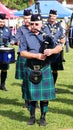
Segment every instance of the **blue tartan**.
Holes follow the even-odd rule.
[[[26,64],[26,58],[22,57],[18,54],[16,63],[15,76],[16,79],[23,79],[24,77]]]
[[[25,74],[26,72],[23,84],[23,88],[24,92],[23,97],[25,100],[31,100],[35,101],[40,100],[40,101],[45,100],[51,100],[56,98],[55,94],[55,90],[53,78],[50,65],[47,66],[41,69],[42,73],[42,79],[40,83],[38,84],[32,84],[34,83],[30,82],[29,77],[31,70],[28,66],[25,70]]]

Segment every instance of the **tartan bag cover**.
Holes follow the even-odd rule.
[[[32,84],[34,83],[30,82],[29,77],[31,70],[28,66],[25,70],[26,75],[25,73],[25,75],[23,85],[23,89],[24,93],[23,98],[26,100],[31,100],[35,101],[40,100],[51,100],[56,98],[55,94],[55,90],[53,78],[50,65],[49,65],[47,66],[46,66],[41,69],[42,73],[42,81],[41,82],[37,84]]]

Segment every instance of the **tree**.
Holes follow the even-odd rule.
[[[27,8],[29,5],[30,7],[30,0],[0,0],[2,3],[3,4],[7,7],[13,9],[18,9],[19,10]],[[32,3],[34,3],[34,0],[32,0]]]

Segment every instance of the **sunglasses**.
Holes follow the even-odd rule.
[[[31,23],[31,25],[39,26],[38,25],[40,24],[36,23]]]

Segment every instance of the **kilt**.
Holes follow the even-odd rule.
[[[26,58],[20,56],[20,54],[18,54],[16,63],[15,76],[16,79],[23,79],[24,78],[25,70],[26,62]]]
[[[55,61],[55,63],[54,61],[51,65],[52,70],[64,70],[62,58],[64,57],[62,57],[62,53],[63,52],[59,53]]]
[[[31,70],[28,66],[25,70],[25,74],[26,72],[23,84],[23,92],[24,90],[23,94],[23,98],[26,100],[38,101],[38,100],[42,101],[43,100],[51,100],[56,98],[55,93],[55,88],[52,74],[50,65],[49,65],[47,66],[46,66],[41,69],[42,73],[42,78],[41,82],[37,84],[33,84],[29,79],[29,75],[30,75]]]
[[[9,64],[4,63],[6,64],[0,63],[0,70],[8,70],[9,68]]]

